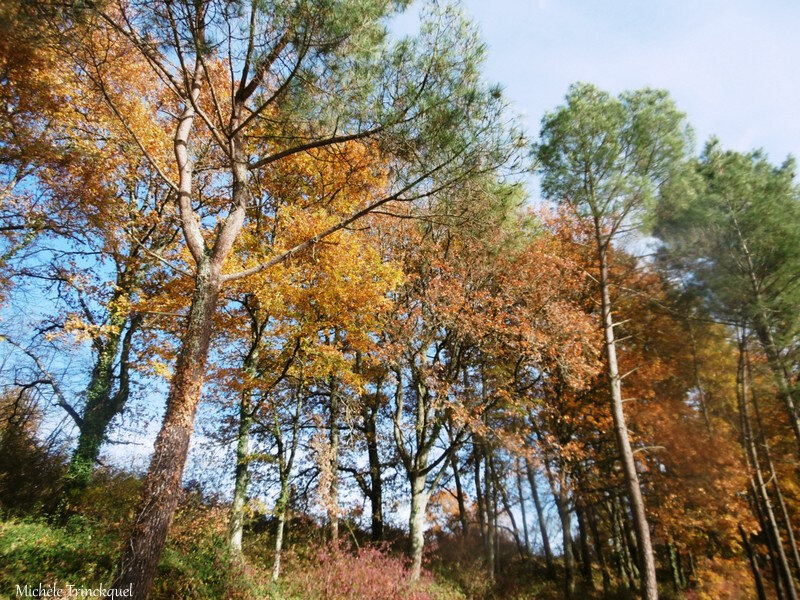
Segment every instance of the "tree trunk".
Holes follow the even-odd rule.
[[[479,531],[482,542],[485,543],[486,537],[486,527],[485,510],[482,485],[481,480],[481,461],[478,446],[474,444],[473,451],[474,479],[476,494],[476,502],[478,521]]]
[[[761,501],[768,528],[768,534],[772,539],[775,552],[774,556],[780,573],[780,579],[783,585],[788,600],[797,600],[797,596],[792,573],[786,556],[777,522],[763,476],[754,439],[747,406],[748,390],[748,374],[745,362],[746,350],[746,340],[743,334],[740,343],[738,374],[738,396],[740,416],[742,424],[742,435],[750,461],[750,465],[754,472],[757,491]]]
[[[469,533],[463,488],[461,482],[458,464],[458,460],[455,452],[450,455],[450,463],[453,471],[456,488],[456,495],[459,513],[459,519],[461,528],[461,532],[464,537]]]
[[[765,600],[767,598],[760,570],[758,564],[756,555],[750,542],[749,537],[740,523],[738,527],[741,538],[746,552],[753,576],[758,596],[758,600]]]
[[[280,575],[285,525],[289,502],[289,473],[284,473],[281,468],[281,492],[276,507],[276,515],[277,519],[272,576],[272,581],[277,581]]]
[[[762,297],[762,287],[757,275],[753,259],[737,219],[733,216],[733,222],[738,236],[740,249],[744,255],[746,261],[755,307],[755,331],[768,359],[768,363],[773,373],[780,397],[785,407],[797,444],[797,451],[800,452],[800,416],[797,411],[796,403],[800,402],[800,398],[795,397],[798,391],[792,388],[788,371],[775,340],[771,321]]]
[[[229,539],[230,547],[234,555],[242,555],[242,542],[245,508],[247,500],[247,492],[249,481],[250,429],[252,424],[250,398],[250,393],[245,391],[241,400],[240,409],[240,416],[236,454],[235,480],[229,528]]]
[[[749,484],[748,497],[752,499],[750,502],[759,523],[761,534],[767,548],[768,557],[771,567],[770,571],[773,584],[778,600],[783,600],[784,596],[781,580],[781,570],[777,558],[777,553],[774,540],[771,534],[768,522],[761,505],[760,493],[758,493],[754,475],[751,473],[749,479]],[[750,470],[750,463],[747,449],[745,448],[745,457],[748,470]]]
[[[196,411],[204,378],[213,319],[217,303],[220,286],[219,268],[212,269],[207,260],[198,264],[194,294],[190,311],[188,327],[184,336],[172,379],[163,423],[157,438],[133,526],[120,561],[117,575],[113,587],[121,593],[132,588],[132,598],[145,599],[149,593],[172,519],[180,498],[182,478]]]
[[[250,432],[253,420],[252,411],[252,391],[247,387],[242,392],[240,400],[239,421],[236,456],[235,478],[229,528],[229,541],[231,550],[235,556],[240,556],[242,552],[242,542],[245,508],[247,500],[247,494],[250,477],[249,471],[250,451]],[[247,378],[252,376],[258,351],[252,348],[245,361],[243,370]]]
[[[522,522],[522,526],[524,537],[524,541],[526,553],[530,553],[531,550],[529,536],[527,518],[523,490],[520,459],[517,459],[515,472],[516,478],[517,491],[519,499]]]
[[[627,551],[627,555],[630,562],[630,569],[636,579],[640,579],[640,566],[636,558],[639,554],[635,539],[630,527],[630,523],[625,510],[624,507],[621,506],[620,514],[622,529],[624,533],[624,538]],[[623,503],[620,500],[620,506]]]
[[[564,579],[564,588],[565,598],[570,599],[574,597],[575,586],[574,575],[574,560],[571,530],[571,515],[568,504],[564,481],[560,481],[559,489],[557,490],[555,496],[557,508],[562,527],[562,533],[563,555],[565,574]]]
[[[797,443],[798,452],[800,452],[800,417],[797,410],[795,394],[792,389],[787,371],[776,345],[770,327],[764,323],[756,327],[756,332],[767,356],[768,361],[778,388],[779,396],[783,403]]]
[[[778,484],[778,478],[771,459],[769,459],[769,466],[776,496],[787,534],[789,546],[792,552],[793,561],[796,573],[800,574],[800,555],[798,552],[798,546],[794,532],[794,530],[782,492]]]
[[[66,494],[85,488],[89,483],[110,423],[123,409],[129,396],[129,363],[132,338],[139,326],[142,317],[137,315],[130,317],[112,312],[109,324],[109,333],[100,350],[85,394],[86,402],[79,430],[79,438],[65,477]],[[120,362],[119,384],[116,393],[112,394],[116,358],[122,343]],[[119,301],[122,296],[117,296],[114,300]]]
[[[594,581],[592,575],[592,561],[590,548],[588,540],[588,531],[585,512],[579,502],[576,506],[576,515],[578,520],[579,542],[581,557],[581,566],[582,576],[584,581],[590,589],[595,590]]]
[[[671,577],[674,591],[677,593],[681,590],[681,580],[678,566],[677,553],[673,543],[669,542],[667,546]]]
[[[603,247],[598,236],[598,249],[600,265],[600,281],[604,336],[611,396],[611,405],[615,435],[632,510],[634,526],[639,551],[642,597],[646,600],[657,600],[658,596],[655,561],[641,488],[624,415],[620,376],[617,363],[616,346],[608,277],[607,252]]]
[[[687,318],[686,320],[691,346],[693,365],[694,382],[698,395],[698,400],[706,427],[707,433],[711,436],[713,432],[708,409],[705,392],[700,377],[699,361],[697,353],[697,346],[691,321]]]
[[[382,487],[380,456],[377,439],[377,406],[365,408],[364,419],[366,442],[368,454],[370,479],[370,489],[369,497],[371,505],[371,537],[373,541],[380,541],[383,537]]]
[[[290,506],[293,494],[290,484],[291,476],[299,440],[298,432],[300,427],[303,402],[302,386],[298,386],[295,392],[295,409],[292,421],[292,438],[290,446],[287,454],[280,422],[277,412],[273,412],[273,432],[277,448],[278,467],[280,482],[280,492],[275,511],[277,519],[276,529],[275,548],[273,563],[272,580],[276,582],[280,575],[282,554],[284,544]]]
[[[677,562],[677,567],[680,585],[683,590],[687,585],[687,579],[684,572],[683,563],[682,557],[679,549],[676,556]]]
[[[623,511],[623,507],[616,497],[611,500],[613,508],[612,517],[614,519],[615,535],[621,563],[621,570],[624,574],[624,579],[627,580],[630,589],[635,589],[638,577],[637,568],[633,561],[631,552],[632,546],[629,542],[630,533],[629,529],[625,524],[627,519]]]
[[[256,375],[256,367],[259,355],[260,335],[260,329],[254,315],[251,322],[251,342],[249,350],[243,362],[242,369],[246,381],[240,397],[239,416],[239,425],[237,435],[236,459],[234,489],[229,526],[229,545],[234,556],[241,557],[245,507],[247,502],[247,495],[250,478],[249,464],[250,460],[250,435],[253,422],[252,389],[249,382]]]
[[[495,572],[495,561],[496,557],[495,550],[496,522],[496,498],[493,489],[493,483],[491,475],[490,462],[490,451],[484,447],[483,457],[484,461],[484,497],[486,506],[487,526],[487,534],[485,542],[485,556],[487,564],[488,578],[494,582]]]
[[[535,468],[531,460],[526,457],[526,466],[527,476],[538,520],[539,526],[548,574],[551,579],[555,579],[555,569],[553,555],[549,539],[543,507],[540,499],[535,478]]]
[[[627,587],[633,587],[632,582],[632,575],[628,569],[628,565],[625,559],[625,552],[622,537],[621,528],[618,523],[616,504],[613,500],[609,500],[607,506],[611,527],[611,538],[614,548],[614,556],[616,563],[618,578]]]
[[[425,514],[428,500],[428,494],[425,488],[426,486],[425,475],[415,474],[410,477],[411,481],[411,508],[409,520],[410,554],[412,563],[411,570],[411,578],[414,582],[420,578],[424,541]]]
[[[594,513],[594,511],[587,507],[587,519],[590,529],[597,559],[599,565],[601,570],[603,590],[604,597],[611,592],[611,574],[606,560],[603,541],[601,540]]]
[[[329,467],[331,475],[330,484],[328,492],[328,512],[331,541],[335,543],[338,541],[339,526],[338,495],[339,440],[339,415],[340,409],[337,382],[331,376],[330,381],[330,404],[329,427],[330,463]]]
[[[564,590],[565,598],[569,600],[574,597],[575,586],[574,575],[574,558],[571,528],[571,517],[567,487],[567,478],[563,468],[558,472],[558,477],[553,473],[547,460],[544,461],[547,478],[556,506],[561,525],[564,569]]]
[[[203,385],[214,318],[222,281],[222,267],[241,231],[249,196],[247,185],[250,172],[240,137],[231,138],[231,211],[218,229],[212,246],[207,245],[200,224],[200,219],[192,206],[192,189],[193,165],[188,144],[196,114],[194,106],[199,97],[202,84],[201,66],[195,63],[189,92],[190,98],[186,98],[173,141],[173,146],[179,178],[177,200],[181,224],[186,245],[196,264],[194,287],[187,328],[183,334],[167,400],[165,417],[155,443],[154,450],[134,523],[120,560],[113,587],[119,596],[132,589],[131,597],[144,600],[148,596],[172,520],[180,498],[182,478],[196,411]],[[236,99],[231,127],[237,127],[243,111],[243,101]]]
[[[763,450],[773,487],[774,492],[783,521],[792,555],[795,571],[800,576],[800,552],[799,552],[792,522],[788,512],[784,497],[781,488],[778,475],[773,462],[771,452],[762,421],[758,399],[754,389],[751,389],[751,397],[756,418],[756,423],[758,427],[760,443]],[[746,367],[748,371],[748,379],[751,379],[751,371],[749,357],[746,352]]]
[[[516,519],[513,513],[509,499],[505,488],[500,481],[493,464],[492,465],[492,474],[495,488],[499,493],[500,499],[502,503],[504,511],[508,514],[512,527],[512,533],[519,552],[520,557],[524,559],[525,553],[525,548],[523,545]]]

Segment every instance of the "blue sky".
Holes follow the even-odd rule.
[[[761,2],[729,0],[465,0],[464,7],[477,23],[488,46],[487,78],[502,84],[515,109],[523,115],[529,133],[536,136],[542,115],[562,102],[568,86],[575,81],[589,81],[613,93],[648,86],[668,89],[695,129],[699,148],[711,134],[716,134],[727,148],[745,151],[761,146],[777,164],[789,153],[800,156],[800,2],[765,0]]]

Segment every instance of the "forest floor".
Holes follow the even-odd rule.
[[[206,497],[197,490],[187,490],[171,529],[151,598],[156,599],[332,599],[378,599],[449,600],[473,598],[535,598],[545,600],[563,598],[559,584],[547,579],[543,563],[534,557],[521,558],[513,546],[501,550],[498,572],[493,582],[484,567],[477,541],[446,533],[431,535],[425,572],[420,582],[409,584],[407,564],[403,551],[406,542],[401,531],[388,531],[389,540],[378,546],[369,543],[367,533],[347,524],[341,528],[343,538],[337,549],[325,541],[326,531],[306,516],[297,516],[291,521],[280,581],[272,583],[273,536],[268,518],[255,519],[245,534],[244,563],[231,557],[226,541],[227,504]],[[0,599],[17,597],[16,585],[96,588],[109,585],[122,539],[134,511],[140,480],[127,474],[102,475],[66,510],[53,510],[54,489],[39,486],[39,500],[0,509]],[[600,598],[597,594],[579,590],[576,598]],[[631,597],[625,591],[614,598]]]
[[[408,544],[406,532],[387,526],[383,543],[372,544],[368,532],[344,518],[341,523],[339,544],[331,545],[327,529],[302,512],[294,511],[287,530],[279,580],[272,582],[275,525],[269,515],[253,515],[244,534],[244,561],[231,555],[227,540],[228,502],[204,494],[198,485],[188,485],[172,525],[150,599],[251,600],[268,598],[278,600],[467,600],[522,599],[555,600],[563,598],[563,569],[557,564],[556,580],[548,578],[543,558],[522,554],[510,538],[500,542],[495,577],[489,576],[478,534],[456,534],[433,526],[426,536],[426,555],[422,580],[411,584],[405,551]],[[126,472],[97,470],[92,484],[67,504],[61,488],[65,459],[30,446],[24,455],[0,463],[0,600],[20,597],[17,586],[97,589],[112,582],[116,561],[138,501],[141,479]],[[591,590],[577,575],[575,600],[631,600],[635,597],[627,587],[603,596],[599,579]],[[718,599],[689,593],[683,598],[705,600]],[[667,588],[661,596],[666,600],[674,597]]]

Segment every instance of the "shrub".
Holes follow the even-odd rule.
[[[308,561],[291,560],[287,568],[285,586],[290,593],[300,598],[334,600],[433,600],[443,597],[444,589],[437,589],[429,577],[425,576],[418,582],[409,582],[410,573],[406,560],[390,554],[380,546],[368,545],[351,552],[340,545],[324,545],[310,556]]]

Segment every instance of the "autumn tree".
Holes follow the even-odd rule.
[[[66,477],[67,489],[81,488],[88,482],[112,420],[124,410],[130,391],[133,336],[140,328],[145,315],[134,308],[147,279],[154,282],[154,265],[161,266],[154,254],[168,250],[177,235],[177,227],[169,207],[172,202],[171,192],[144,158],[133,150],[127,133],[89,83],[62,66],[56,39],[30,6],[22,4],[7,22],[14,25],[2,50],[7,72],[5,92],[13,109],[3,122],[8,136],[3,144],[9,181],[4,202],[8,231],[23,230],[25,238],[12,243],[4,257],[5,267],[13,266],[16,283],[26,285],[38,282],[58,311],[34,326],[32,340],[9,337],[34,363],[44,384],[52,388],[58,404],[69,414],[78,430],[78,439]],[[73,397],[46,368],[48,345],[41,342],[45,336],[57,347],[57,338],[76,338],[88,342],[95,356],[83,397]],[[107,92],[113,97],[134,107],[153,82],[133,77],[127,89]],[[122,82],[138,67],[119,53],[106,53],[106,68]],[[24,52],[38,64],[35,77],[22,76],[18,53]],[[87,36],[86,44],[98,49],[102,44],[79,23],[71,35]],[[141,112],[139,119],[147,121],[148,115]]]
[[[398,281],[399,272],[379,254],[369,233],[342,230],[333,234],[312,253],[294,258],[231,288],[231,292],[238,291],[244,324],[229,323],[230,332],[247,340],[242,352],[241,368],[233,371],[234,379],[246,378],[235,387],[241,390],[236,474],[231,525],[231,538],[234,551],[241,552],[242,521],[247,491],[250,429],[256,420],[263,422],[260,403],[275,404],[270,392],[288,377],[308,392],[296,391],[301,398],[310,392],[330,394],[329,384],[332,378],[342,381],[342,387],[360,387],[355,364],[358,353],[365,353],[371,346],[370,334],[377,334],[376,318],[389,303],[385,293]],[[272,197],[281,199],[289,216],[293,204],[315,196],[330,206],[335,202],[340,211],[353,210],[381,184],[381,178],[375,178],[377,156],[355,142],[351,142],[334,151],[313,151],[320,160],[316,162],[305,157],[287,161],[258,182]],[[290,244],[314,223],[301,212],[277,223],[267,215],[259,219],[243,234],[242,245],[251,254],[264,253],[263,240],[269,235],[273,244]],[[286,476],[280,503],[288,503],[288,480]],[[374,307],[368,314],[359,309],[364,306]],[[302,378],[296,371],[302,367]]]
[[[172,138],[173,156],[163,156],[155,149],[167,136],[152,138],[131,107],[113,97],[115,82],[99,54],[81,38],[66,46],[69,56],[105,101],[140,152],[174,192],[187,254],[186,270],[192,270],[191,307],[175,365],[164,422],[156,444],[139,511],[114,584],[119,590],[132,584],[137,597],[146,597],[174,513],[221,290],[228,282],[249,277],[307,249],[376,208],[392,202],[409,201],[457,182],[472,173],[492,169],[507,157],[507,130],[498,124],[503,105],[499,94],[480,83],[478,67],[482,49],[461,16],[449,10],[431,14],[419,38],[388,43],[383,22],[398,8],[394,2],[350,1],[240,4],[210,0],[198,3],[146,2],[85,3],[75,15],[92,23],[94,35],[106,37],[109,47],[125,46],[149,66],[148,77],[154,77],[169,99],[165,103],[157,93],[145,97],[160,113]],[[349,214],[330,213],[332,219],[289,247],[273,247],[271,258],[237,271],[226,265],[245,225],[259,205],[250,185],[268,165],[292,156],[358,139],[373,139],[395,162],[385,191]],[[218,175],[204,182],[205,172]]]

